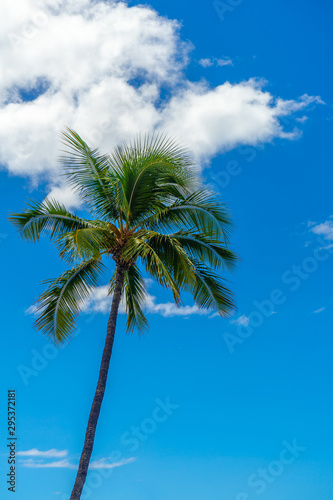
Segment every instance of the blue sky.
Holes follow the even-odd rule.
[[[4,14],[2,62],[10,71],[1,77],[0,146],[1,207],[0,244],[2,255],[2,360],[0,424],[1,435],[6,436],[6,390],[16,387],[19,462],[16,499],[21,500],[66,500],[73,482],[95,386],[105,334],[107,301],[101,288],[78,321],[78,333],[63,349],[55,350],[33,327],[33,315],[26,312],[43,288],[40,281],[60,274],[65,267],[45,238],[37,245],[21,242],[7,220],[8,213],[21,210],[27,198],[42,199],[50,193],[79,211],[75,197],[62,183],[57,162],[59,129],[70,124],[103,150],[139,131],[153,128],[171,131],[193,149],[202,177],[230,206],[236,226],[232,242],[242,261],[229,279],[237,297],[238,312],[227,320],[199,314],[186,297],[187,309],[178,310],[171,305],[171,297],[152,283],[149,287],[148,317],[151,331],[143,338],[125,335],[125,316],[120,315],[107,390],[96,435],[93,462],[84,498],[128,500],[253,500],[259,497],[265,500],[332,500],[332,379],[331,360],[333,213],[331,185],[332,71],[328,59],[332,36],[329,25],[333,9],[329,2],[227,1],[216,10],[213,2],[151,1],[152,12],[147,6],[136,9],[137,2],[128,2],[128,7],[77,0],[70,6],[51,0],[42,8],[33,0],[21,4],[20,17],[9,6]],[[1,442],[1,498],[11,498],[3,477],[8,469],[4,436]]]

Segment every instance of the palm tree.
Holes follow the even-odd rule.
[[[226,207],[209,191],[201,187],[188,153],[173,141],[161,136],[154,136],[136,140],[127,146],[117,148],[110,155],[101,155],[98,150],[91,150],[76,132],[68,128],[62,137],[67,150],[61,160],[67,181],[78,192],[91,219],[82,218],[69,212],[61,203],[51,200],[30,203],[24,212],[12,214],[10,219],[25,240],[37,241],[45,231],[57,246],[61,257],[74,266],[56,279],[47,281],[48,287],[36,302],[39,315],[35,326],[49,336],[58,344],[66,340],[75,327],[76,317],[97,282],[98,275],[107,269],[101,260],[114,260],[114,271],[109,283],[109,292],[113,297],[97,386],[87,426],[84,445],[70,500],[80,500],[93,448],[95,433],[105,389],[116,327],[119,306],[123,294],[127,313],[127,329],[143,331],[148,325],[144,312],[146,292],[143,270],[164,287],[171,289],[175,302],[180,305],[182,291],[191,293],[198,307],[214,310],[224,317],[234,306],[232,294],[216,270],[232,267],[236,259],[229,247],[228,238],[231,226]]]

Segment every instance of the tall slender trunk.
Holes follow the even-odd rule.
[[[107,327],[107,334],[100,369],[98,382],[95,394],[90,413],[86,432],[84,445],[75,482],[70,499],[71,500],[80,500],[87,474],[90,460],[93,448],[96,428],[104,395],[111,356],[116,326],[117,316],[121,298],[124,279],[124,269],[118,265],[114,292],[110,315]]]

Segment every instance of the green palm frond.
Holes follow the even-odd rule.
[[[109,159],[108,155],[100,155],[97,149],[91,150],[79,135],[74,131],[68,128],[62,135],[64,144],[68,149],[61,159],[68,182],[75,189],[79,192],[83,201],[87,203],[93,213],[99,216],[107,217],[111,220],[116,220],[119,216],[119,203],[116,196],[118,180],[109,167]]]
[[[28,208],[22,213],[14,213],[8,218],[18,230],[23,239],[37,241],[42,233],[46,232],[50,234],[51,238],[56,238],[59,234],[63,234],[75,230],[90,227],[94,227],[92,223],[77,216],[67,211],[65,206],[53,200],[46,199],[42,202],[32,202],[28,204]]]
[[[62,274],[58,279],[44,281],[49,285],[47,289],[40,297],[36,303],[37,310],[40,314],[35,324],[37,328],[52,338],[57,343],[61,343],[68,337],[75,327],[77,314],[79,313],[84,303],[88,298],[91,291],[92,287],[96,286],[98,276],[104,267],[100,260],[90,259],[91,260],[85,261]]]
[[[124,247],[122,255],[126,261],[135,261],[140,258],[148,273],[163,287],[171,289],[176,303],[179,303],[180,299],[180,289],[174,277],[174,270],[169,263],[159,256],[159,252],[150,243],[137,236],[133,236],[128,242],[126,246]]]
[[[225,267],[231,272],[239,258],[235,254],[217,239],[213,237],[208,233],[206,234],[183,230],[173,234],[172,237],[177,239],[189,256],[207,264],[214,269],[219,269]]]
[[[146,299],[147,292],[144,280],[137,266],[132,266],[125,272],[124,287],[126,306],[126,311],[128,316],[127,321],[127,331],[132,332],[136,327],[141,333],[148,328],[148,322],[144,314],[143,310]]]
[[[124,210],[128,224],[134,223],[154,208],[170,198],[176,191],[182,189],[185,193],[194,187],[194,176],[192,171],[189,167],[192,161],[187,151],[177,145],[174,141],[158,135],[138,137],[133,143],[118,149],[110,155],[110,164],[115,172],[119,173]]]
[[[94,227],[92,228],[86,228],[78,229],[69,233],[66,233],[57,239],[56,243],[60,251],[60,257],[71,263],[80,260],[86,260],[92,258],[96,259],[101,257],[101,253],[109,252],[117,246],[117,241],[113,233],[106,227]]]
[[[178,239],[172,235],[167,235],[154,231],[142,229],[138,231],[136,235],[140,240],[145,242],[156,254],[161,261],[165,264],[168,271],[173,278],[173,280],[177,283],[180,290],[187,280],[191,280],[194,276],[193,271],[193,265],[185,249]]]
[[[141,226],[161,231],[177,230],[177,228],[186,228],[190,229],[195,228],[200,232],[218,237],[223,237],[224,241],[227,241],[232,228],[230,217],[226,208],[220,201],[216,199],[216,195],[207,190],[198,190],[185,197],[178,197],[173,203],[158,210],[141,222]]]
[[[78,264],[57,279],[49,282],[48,288],[38,301],[40,316],[37,321],[37,327],[60,342],[68,336],[75,323],[75,318],[102,268],[101,258],[111,256],[116,265],[125,274],[123,287],[128,317],[127,327],[130,332],[135,328],[143,330],[148,326],[144,311],[146,295],[145,283],[137,265],[142,266],[155,281],[172,291],[176,303],[180,304],[182,291],[190,292],[199,307],[214,310],[224,316],[234,308],[234,299],[225,282],[216,271],[223,269],[232,270],[237,258],[230,248],[229,238],[233,228],[227,208],[214,193],[202,187],[187,151],[175,142],[161,135],[139,137],[127,145],[117,148],[108,155],[103,155],[96,149],[91,149],[75,131],[68,129],[62,136],[67,150],[61,160],[65,175],[69,183],[80,195],[93,220],[86,220],[68,212],[64,206],[54,201],[47,200],[29,205],[25,212],[13,214],[10,218],[24,239],[37,241],[42,233],[48,233],[59,249],[60,257],[72,264]],[[115,285],[114,277],[110,283],[110,293]]]
[[[195,259],[192,260],[195,267],[195,272],[196,278],[194,282],[188,284],[188,290],[192,294],[196,304],[201,308],[205,308],[217,312],[222,316],[228,315],[235,307],[234,296],[226,286],[224,280],[216,273],[212,269]]]

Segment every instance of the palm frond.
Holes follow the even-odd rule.
[[[124,282],[124,287],[127,317],[127,331],[132,332],[136,327],[141,333],[148,328],[148,322],[144,314],[143,310],[147,295],[147,292],[144,280],[140,272],[138,267],[134,265],[125,271]]]
[[[194,175],[190,167],[192,161],[187,151],[182,148],[175,142],[163,136],[155,135],[151,136],[138,137],[133,143],[118,149],[110,155],[110,164],[116,172],[121,172],[120,179],[124,199],[123,202],[127,212],[127,224],[134,224],[136,220],[151,211],[153,207],[160,206],[163,201],[169,200],[171,196],[181,189],[186,192],[193,188],[194,182]]]
[[[172,231],[180,228],[185,229],[191,229],[195,228],[199,232],[211,235],[218,238],[223,237],[224,241],[228,241],[230,233],[232,229],[232,225],[228,211],[225,206],[218,200],[214,194],[209,191],[205,190],[197,190],[184,198],[180,196],[171,204],[159,209],[144,220],[139,223],[141,227],[150,228],[159,231]]]
[[[49,286],[36,302],[37,310],[40,314],[35,324],[37,328],[49,336],[58,344],[62,342],[68,337],[75,327],[77,314],[79,313],[84,303],[88,298],[91,291],[92,287],[96,286],[99,273],[103,270],[103,265],[100,260],[90,259],[91,260],[85,261],[62,274],[58,279],[45,281]]]
[[[170,236],[178,241],[189,255],[189,256],[198,260],[206,264],[214,269],[220,269],[225,267],[231,272],[239,258],[229,249],[226,247],[225,243],[220,240],[213,237],[210,233],[205,234],[191,231],[182,230],[170,235]]]
[[[78,229],[69,233],[66,233],[57,239],[56,243],[60,251],[60,257],[71,263],[80,260],[86,260],[92,258],[100,258],[102,252],[109,251],[116,247],[117,241],[113,233],[105,227],[95,227],[89,228]]]
[[[133,236],[128,242],[123,249],[122,256],[126,261],[135,261],[140,258],[147,271],[156,281],[164,287],[171,289],[176,303],[179,303],[180,299],[180,292],[179,283],[176,282],[175,277],[175,269],[171,266],[169,262],[160,257],[160,256],[155,244],[151,245],[150,241],[146,241],[138,236]]]
[[[209,267],[195,259],[191,259],[195,268],[195,273],[196,277],[195,281],[188,283],[188,290],[193,296],[195,303],[201,308],[209,309],[217,312],[222,316],[227,316],[235,307],[234,297],[232,293],[225,285],[225,281]]]
[[[64,234],[71,231],[84,228],[93,227],[93,222],[81,218],[67,211],[65,206],[53,200],[47,199],[41,202],[31,202],[23,213],[13,213],[8,218],[19,231],[20,235],[23,239],[30,240],[36,242],[40,237],[43,232],[48,232],[53,239],[60,234]]]
[[[82,198],[89,206],[93,213],[111,220],[117,220],[119,216],[119,204],[116,196],[118,179],[109,168],[109,159],[108,155],[101,155],[97,149],[92,150],[76,132],[68,128],[67,131],[62,133],[63,141],[64,145],[68,148],[65,154],[60,158],[69,184],[75,188],[80,194]]]

